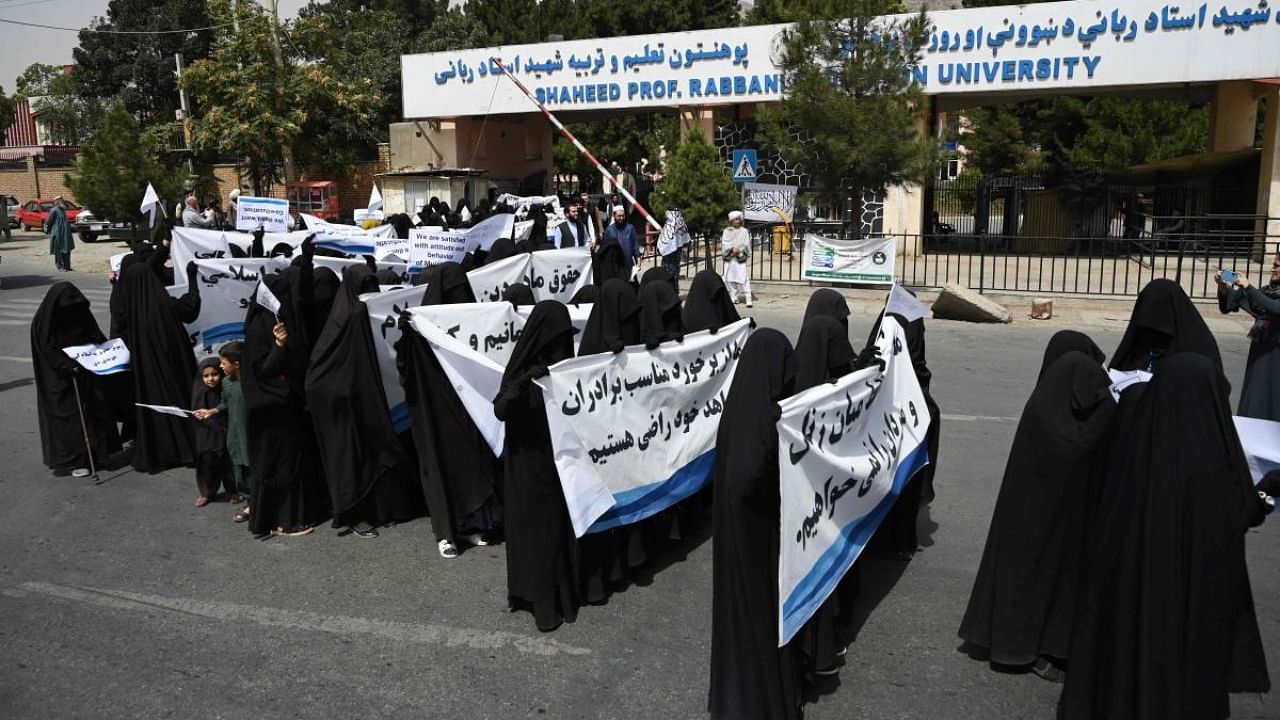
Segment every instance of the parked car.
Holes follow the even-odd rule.
[[[18,210],[17,217],[20,226],[25,230],[29,231],[39,229],[43,230],[44,225],[53,206],[53,199],[38,199],[29,201]],[[66,214],[69,222],[74,223],[81,210],[76,204],[64,200]]]
[[[0,202],[4,202],[7,206],[7,213],[8,223],[11,228],[17,228],[19,225],[17,217],[17,213],[19,209],[20,203],[16,197],[9,195],[0,194]]]
[[[95,242],[99,237],[108,236],[110,222],[104,219],[98,219],[89,209],[82,209],[71,222],[74,230],[84,242]]]

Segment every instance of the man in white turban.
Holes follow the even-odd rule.
[[[743,212],[735,210],[728,214],[729,223],[722,233],[721,244],[724,263],[724,279],[727,283],[732,301],[737,304],[739,291],[741,289],[747,307],[752,307],[753,299],[750,283],[750,265],[751,245],[749,233],[743,225]]]

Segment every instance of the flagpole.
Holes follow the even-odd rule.
[[[528,98],[534,103],[561,134],[574,145],[576,149],[596,167],[599,172],[612,178],[614,176],[596,158],[558,119],[555,115],[528,90],[524,84],[511,73],[498,58],[490,59],[522,92]],[[615,182],[614,186],[626,200],[632,204],[652,227],[660,233],[664,227],[638,201],[635,197],[620,184]]]

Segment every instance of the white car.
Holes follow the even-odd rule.
[[[84,242],[93,242],[99,237],[107,234],[110,225],[109,221],[97,219],[89,209],[82,209],[72,226]]]

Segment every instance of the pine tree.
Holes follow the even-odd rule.
[[[692,234],[709,237],[722,226],[727,212],[740,207],[741,202],[738,190],[726,171],[718,151],[699,130],[693,130],[681,140],[674,154],[668,158],[666,177],[650,196],[651,210],[659,218],[669,209],[678,208]]]
[[[139,209],[147,184],[151,183],[162,197],[173,198],[181,197],[185,171],[164,160],[158,137],[142,130],[136,119],[119,102],[110,106],[103,116],[100,128],[91,141],[82,146],[74,172],[66,178],[80,203],[101,216],[116,222],[140,222],[144,218]]]

